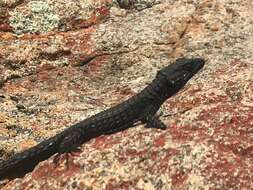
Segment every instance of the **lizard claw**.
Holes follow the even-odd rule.
[[[63,154],[65,158],[63,159],[66,159],[66,162],[65,162],[67,170],[69,169],[69,159],[70,157],[74,158],[75,157],[80,155],[81,151],[81,149],[77,148],[71,151],[72,152],[60,153],[56,154],[56,155],[53,160],[54,165],[55,163],[55,168],[59,165],[60,161],[61,160],[63,156],[62,156]],[[72,160],[73,163],[73,158]]]
[[[154,117],[147,117],[146,122],[147,123],[145,127],[148,128],[153,128],[165,130],[167,127],[157,116],[152,116]]]

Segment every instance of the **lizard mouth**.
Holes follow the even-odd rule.
[[[195,66],[194,70],[194,74],[195,74],[204,66],[205,62],[205,60],[200,58],[195,58],[197,59],[194,59]]]
[[[205,63],[205,60],[200,58],[195,58],[197,59],[192,59],[189,61],[193,64],[189,64],[191,65],[186,66],[186,71],[184,75],[184,80],[187,81],[192,77],[201,69],[202,69]]]

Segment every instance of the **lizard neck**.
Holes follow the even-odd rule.
[[[168,82],[168,80],[164,77],[156,77],[147,87],[143,89],[143,94],[155,104],[158,104],[159,106],[170,97],[177,93],[178,91],[177,89],[172,87]]]

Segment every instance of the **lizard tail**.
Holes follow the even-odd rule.
[[[53,137],[52,137],[47,140],[42,142],[35,146],[29,149],[15,155],[11,158],[8,160],[4,161],[0,163],[0,181],[6,179],[13,179],[22,177],[27,173],[32,171],[39,162],[44,160],[50,157],[54,154],[58,152],[58,148],[61,141],[62,136],[61,135],[57,135]]]

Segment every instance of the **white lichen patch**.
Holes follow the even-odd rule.
[[[180,149],[180,154],[175,156],[171,161],[175,164],[176,162],[176,168],[177,170],[186,172],[187,170],[191,170],[192,173],[195,173],[200,170],[198,169],[200,168],[202,163],[203,163],[203,160],[210,150],[210,147],[207,146],[203,144],[198,144],[191,143],[187,144],[181,145],[177,148]]]
[[[16,3],[17,0],[0,0],[0,7],[3,6],[3,7],[6,6],[11,5],[15,3]]]
[[[185,125],[199,125],[200,123],[201,122],[202,126],[201,124],[200,126],[208,128],[211,124],[210,123],[206,123],[201,121],[198,120],[199,117],[202,112],[207,109],[211,109],[216,107],[218,105],[202,105],[204,106],[193,108],[192,108],[190,112],[185,112],[187,113],[182,114],[181,118],[178,122],[177,124],[180,125],[184,126]]]
[[[72,0],[47,0],[46,2],[50,5],[60,18],[65,22],[65,20],[69,20],[69,18],[76,19],[86,19],[90,18],[91,14],[95,9],[95,8],[99,6],[95,4],[99,4],[89,0],[74,1]]]
[[[140,179],[137,184],[137,188],[148,190],[155,190],[155,188],[153,184],[149,181],[145,181],[142,179]]]
[[[60,19],[59,18],[54,12],[54,10],[50,7],[48,3],[43,1],[30,1],[27,5],[27,9],[15,9],[14,11],[10,12],[11,17],[10,18],[10,25],[14,28],[14,32],[17,34],[27,33],[28,32],[33,33],[37,32],[42,33],[50,31],[57,27],[59,24]]]
[[[105,5],[103,1],[99,0],[81,0],[80,3],[80,8],[81,6],[82,10],[86,10],[81,12],[81,17],[85,19],[86,17],[86,19],[90,17],[90,15],[95,9],[100,8],[100,7]]]
[[[190,190],[209,190],[210,188],[209,186],[204,184],[204,178],[202,176],[194,175],[196,174],[193,174],[189,175],[189,176],[186,182],[187,185],[187,189]]]
[[[152,6],[157,4],[160,3],[160,0],[114,0],[117,1],[117,2],[121,8],[129,9],[133,8],[139,11],[143,10],[144,9],[152,7]]]

